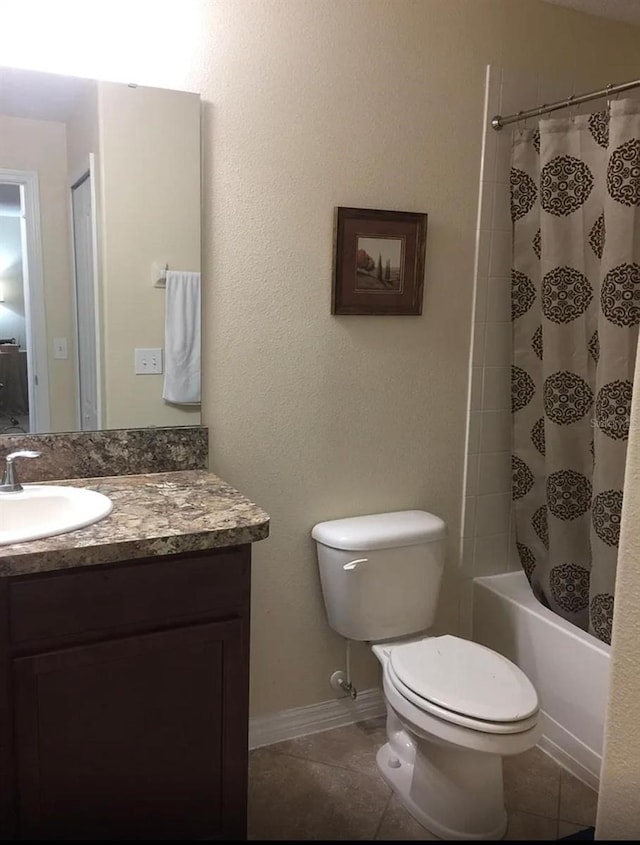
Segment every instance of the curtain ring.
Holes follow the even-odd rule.
[[[524,128],[525,121],[521,118],[522,113],[523,115],[523,110],[521,110],[516,113],[516,126],[519,132],[522,133]]]
[[[611,90],[614,86],[613,82],[609,84],[607,84],[605,89],[607,93],[606,95],[607,99],[607,109],[610,109],[611,105]]]
[[[567,97],[566,104],[569,111],[569,115],[571,122],[575,122],[574,107],[573,102],[575,95],[573,94]]]

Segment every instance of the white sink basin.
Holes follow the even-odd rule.
[[[107,496],[92,490],[82,488],[42,485],[26,485],[21,492],[0,494],[0,545],[12,544],[47,537],[72,531],[97,522],[109,514],[113,506],[111,501]]]

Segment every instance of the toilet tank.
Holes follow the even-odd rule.
[[[428,629],[434,622],[444,563],[446,526],[442,519],[426,511],[413,510],[360,516],[318,523],[311,532],[316,542],[323,596],[329,623],[333,629],[346,638],[367,641],[378,641],[407,635]]]

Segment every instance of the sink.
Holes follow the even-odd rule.
[[[109,514],[113,506],[110,499],[99,492],[83,488],[45,485],[26,485],[20,492],[0,494],[0,545],[5,545],[43,538],[69,532],[93,524]]]

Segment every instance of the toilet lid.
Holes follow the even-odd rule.
[[[487,733],[504,735],[525,732],[535,727],[538,722],[539,710],[528,718],[516,721],[505,722],[482,720],[464,715],[440,706],[416,694],[403,684],[395,674],[389,662],[386,663],[385,671],[388,682],[402,697],[415,706],[423,713],[431,715],[451,724]]]
[[[525,719],[538,711],[538,698],[534,687],[518,666],[503,656],[480,644],[448,635],[398,645],[391,649],[389,659],[394,672],[400,681],[409,689],[422,698],[444,708],[476,719],[499,722],[512,722]]]

